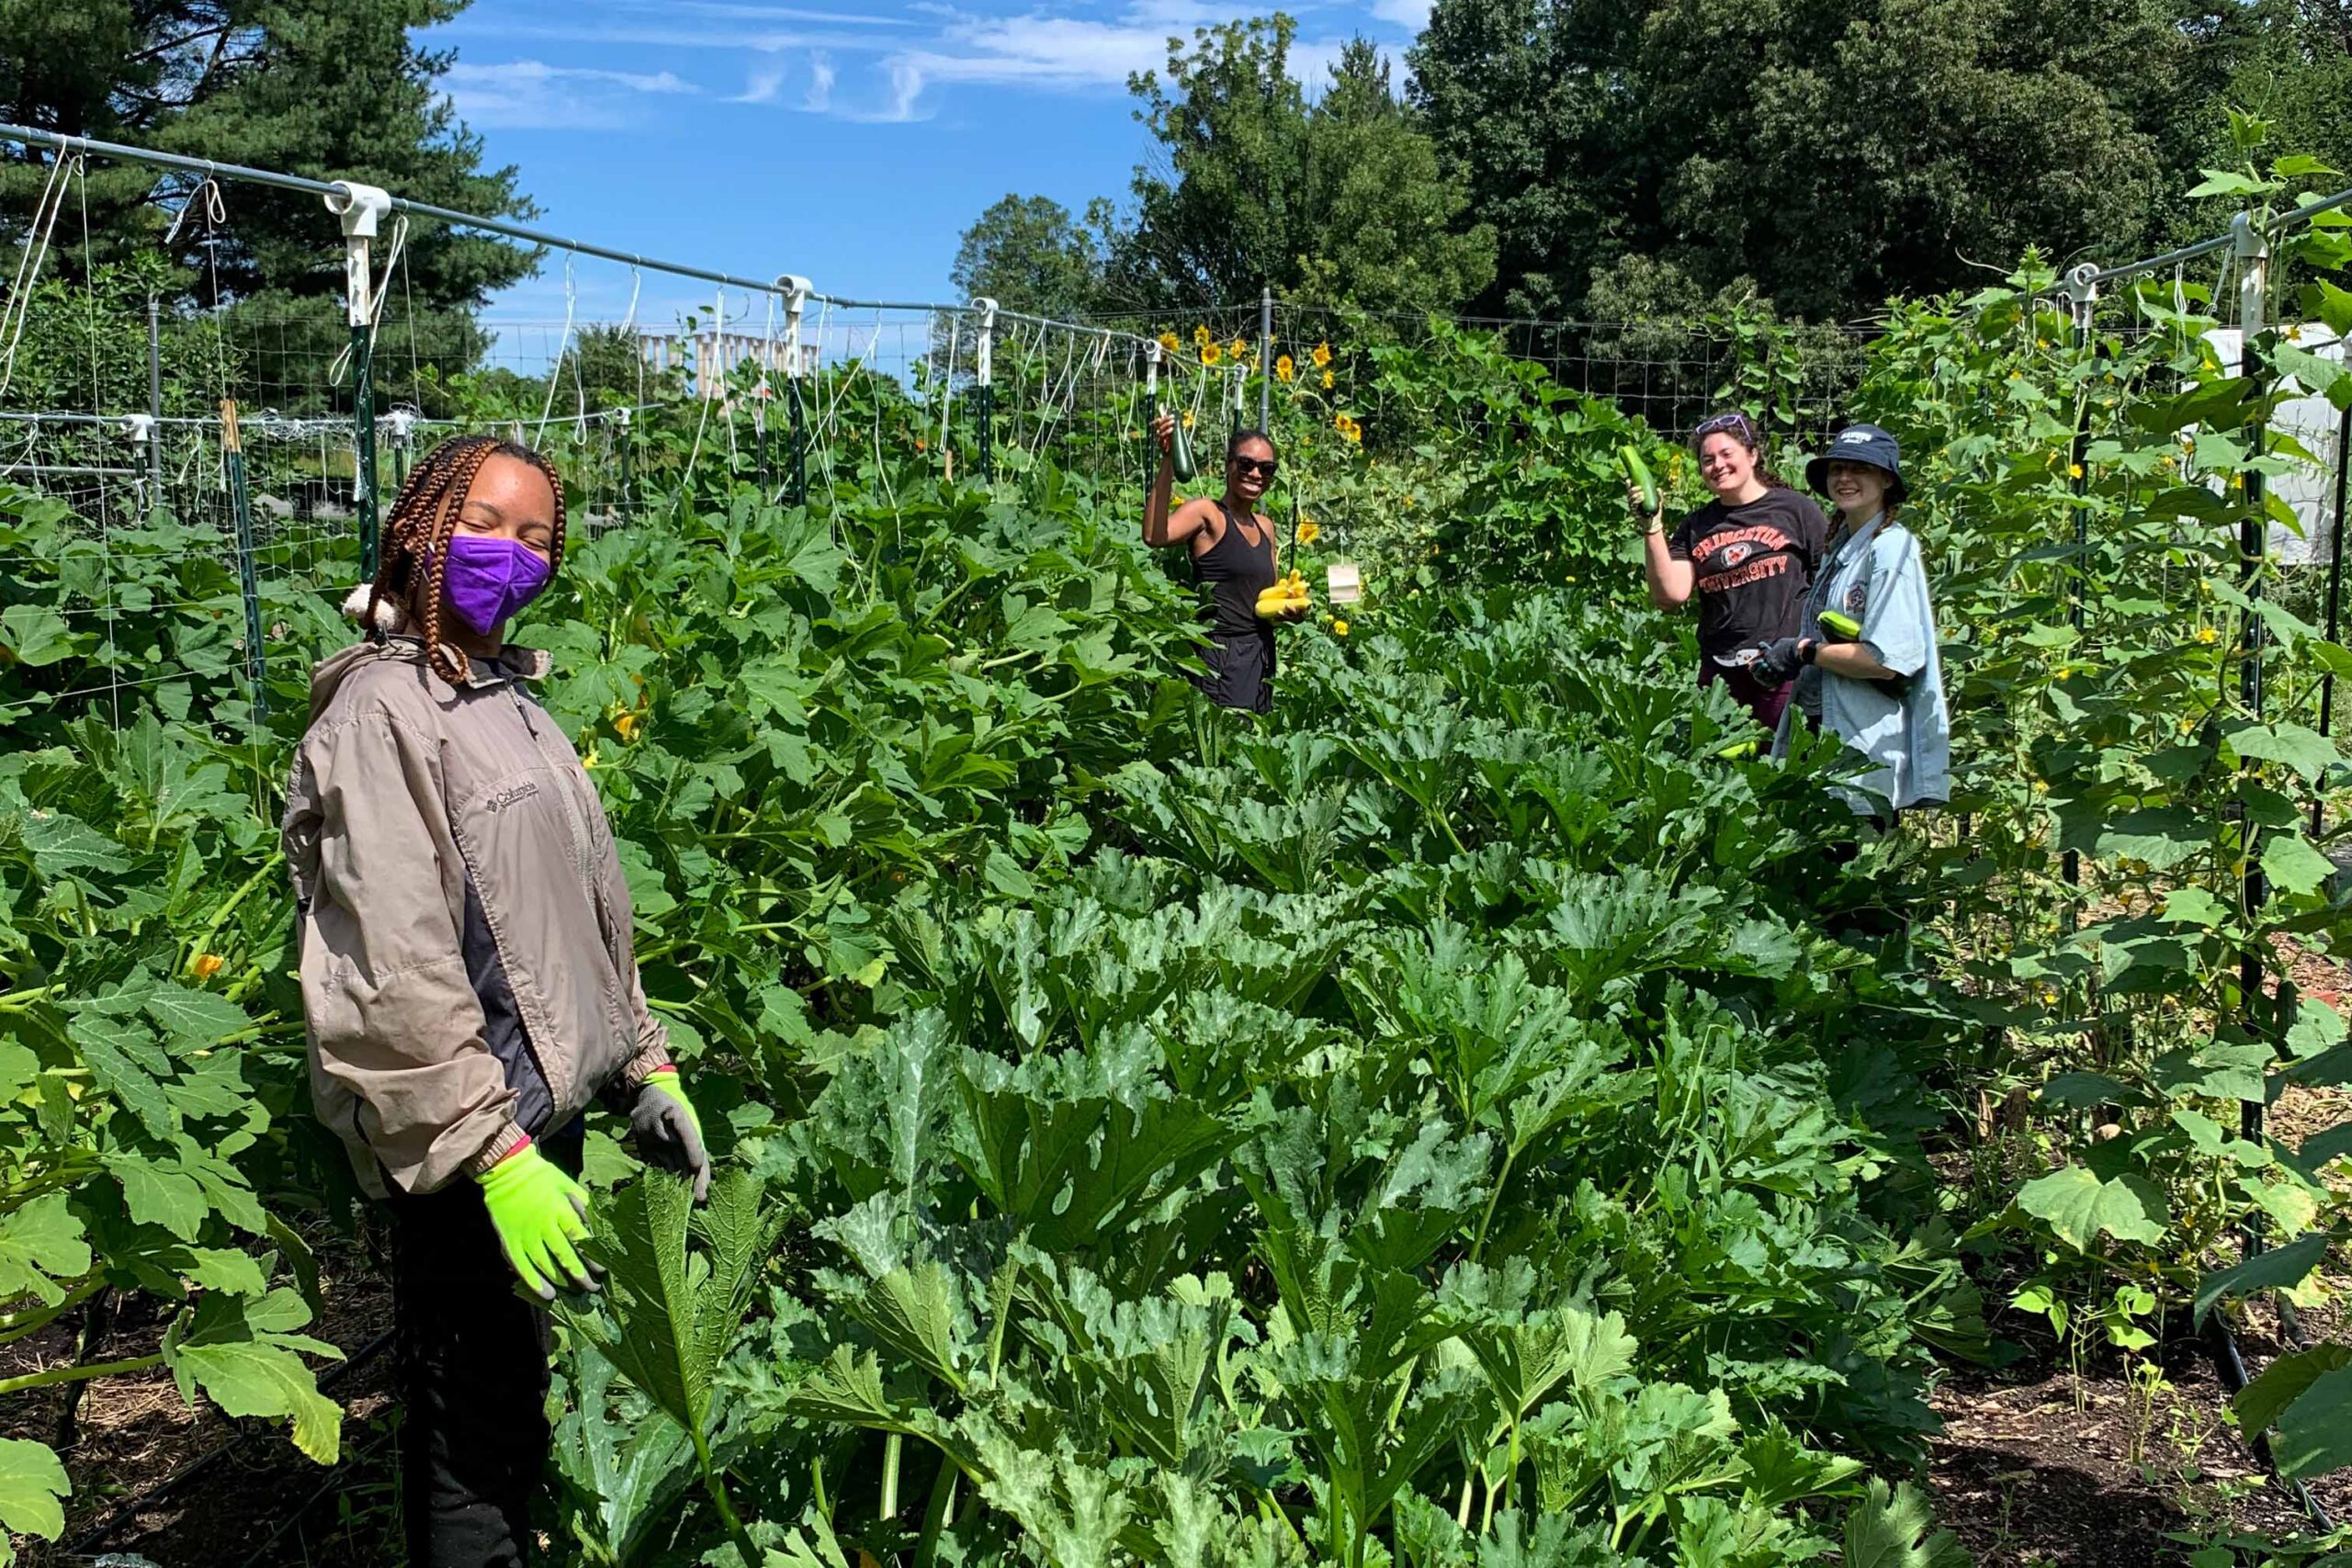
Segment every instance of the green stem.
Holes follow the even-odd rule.
[[[914,1568],[933,1568],[936,1559],[940,1539],[953,1510],[961,1472],[956,1464],[943,1455],[938,1473],[933,1485],[922,1529],[914,1555]]]
[[[51,1386],[112,1375],[139,1371],[163,1363],[164,1356],[158,1353],[110,1362],[83,1364],[0,1380],[0,1396],[37,1387]]]
[[[40,987],[0,993],[0,1011],[10,1012],[22,1011],[41,1001],[62,996],[66,988],[62,983]]]
[[[187,942],[182,960],[183,969],[198,953],[207,951],[211,939],[247,897],[266,878],[272,876],[283,864],[283,852],[275,852],[265,859],[262,864],[214,913],[208,924]]]
[[[714,1462],[706,1437],[698,1430],[693,1434],[693,1441],[704,1485],[740,1555],[744,1568],[762,1568],[763,1555],[733,1508],[725,1487],[723,1475]]]
[[[890,1432],[886,1438],[879,1512],[879,1518],[886,1521],[894,1519],[898,1512],[899,1473],[903,1447],[903,1436],[897,1432]]]
[[[41,1329],[57,1318],[105,1289],[107,1282],[102,1272],[83,1282],[54,1305],[29,1309],[0,1316],[0,1345],[12,1343]]]
[[[1470,1261],[1478,1262],[1500,1195],[1510,1176],[1518,1150],[1508,1150],[1486,1205],[1469,1255]]]

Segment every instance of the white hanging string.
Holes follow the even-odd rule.
[[[549,419],[566,351],[570,345],[575,319],[577,298],[575,268],[576,253],[567,253],[565,266],[566,314],[556,352],[555,364],[551,367],[541,414],[534,432],[534,444],[540,442]],[[576,357],[573,367],[575,380],[579,378]],[[580,411],[584,414],[584,391]]]
[[[707,383],[706,366],[697,366],[697,392],[702,399],[703,406],[684,477],[688,491],[698,467],[698,459],[708,421],[713,389]],[[724,287],[717,294],[717,325],[713,336],[714,351],[724,328],[725,319]]]
[[[79,154],[58,159],[52,165],[33,216],[8,298],[0,303],[0,332],[7,334],[4,363],[0,363],[0,395],[5,395],[12,382],[19,343],[28,316],[32,293],[62,211],[68,181],[85,161]]]

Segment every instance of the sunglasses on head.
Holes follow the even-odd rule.
[[[1277,473],[1278,459],[1272,458],[1261,460],[1237,456],[1229,460],[1234,467],[1246,474],[1251,474],[1270,479]]]
[[[1708,435],[1725,433],[1734,434],[1745,442],[1750,438],[1752,428],[1746,415],[1735,412],[1713,416],[1701,423],[1693,432],[1693,440],[1702,440]]]

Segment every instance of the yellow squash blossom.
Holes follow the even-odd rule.
[[[1223,351],[1217,344],[1212,342],[1202,345],[1200,349],[1201,363],[1204,366],[1215,366],[1220,363],[1223,356]]]
[[[1321,531],[1318,525],[1310,519],[1305,519],[1300,522],[1297,532],[1296,542],[1300,547],[1311,546],[1320,536]]]
[[[1348,622],[1343,619],[1335,619],[1332,624],[1331,630],[1335,636],[1344,637],[1349,635],[1350,626]]]
[[[2083,478],[2085,473],[2084,468],[2078,464],[2069,464],[2069,472],[2070,478],[2078,479]]]
[[[1312,351],[1310,356],[1316,366],[1319,367],[1329,367],[1332,356],[1328,342],[1319,343]]]
[[[2197,634],[2197,638],[2199,643],[2209,645],[2215,643],[2218,639],[2218,633],[2214,627],[2200,627]]]
[[[633,743],[641,726],[641,716],[634,711],[624,711],[615,716],[612,722],[615,731],[625,743]]]
[[[1194,426],[1194,416],[1193,412],[1188,410],[1183,412],[1182,420],[1183,427],[1189,430]]]
[[[1295,367],[1293,360],[1289,355],[1283,355],[1275,361],[1275,374],[1278,379],[1286,383],[1294,379]]]
[[[191,964],[191,972],[199,982],[209,981],[220,973],[225,963],[220,955],[209,953],[202,953],[196,956]]]

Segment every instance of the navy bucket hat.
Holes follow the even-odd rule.
[[[1873,466],[1890,475],[1889,502],[1896,504],[1907,498],[1907,486],[1900,472],[1900,445],[1892,434],[1875,424],[1855,423],[1841,429],[1832,439],[1826,450],[1810,459],[1805,468],[1806,483],[1815,492],[1826,494],[1826,470],[1831,462],[1855,462]]]

